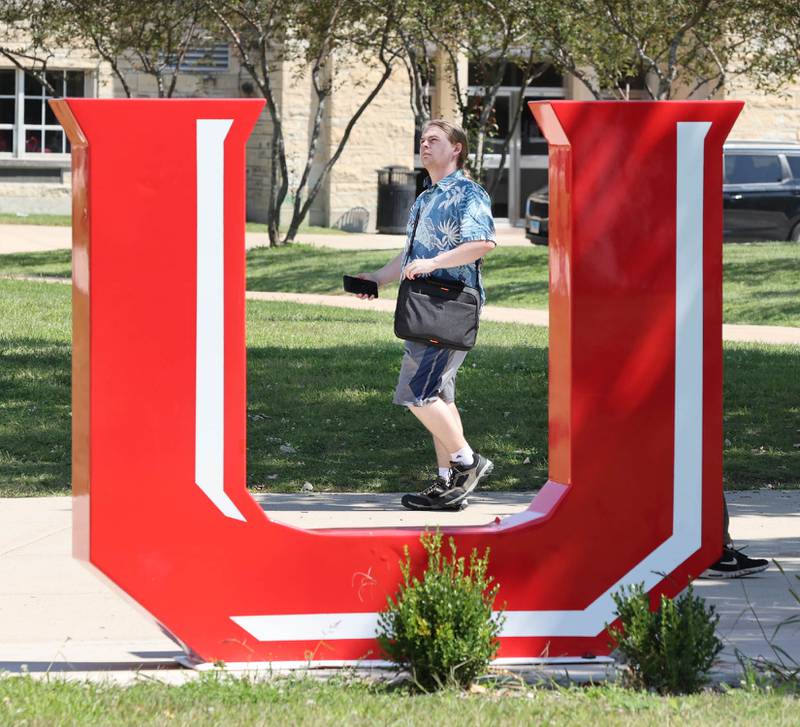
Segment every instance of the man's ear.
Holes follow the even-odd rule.
[[[458,142],[454,145],[454,149],[457,150],[456,159],[461,156],[460,155],[463,147],[462,143]]]

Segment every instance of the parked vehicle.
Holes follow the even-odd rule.
[[[724,148],[723,219],[723,241],[730,242],[769,240],[788,240],[800,242],[800,144],[769,142],[730,142]],[[548,186],[529,194],[526,205],[525,235],[533,244],[548,244],[549,193]]]
[[[549,200],[549,186],[547,185],[529,194],[527,199],[525,210],[525,233],[528,240],[535,244],[548,244]]]

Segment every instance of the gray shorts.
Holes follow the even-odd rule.
[[[436,347],[413,341],[406,341],[398,383],[394,394],[393,403],[403,406],[421,406],[431,403],[439,397],[447,403],[452,403],[455,399],[455,379],[459,368],[465,359],[468,352]]]

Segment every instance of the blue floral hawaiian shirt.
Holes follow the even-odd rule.
[[[407,226],[407,239],[406,248],[414,230],[415,219],[419,217],[411,251],[404,261],[404,266],[414,259],[431,258],[442,252],[453,249],[462,243],[481,240],[496,242],[494,222],[491,211],[491,202],[488,194],[479,184],[467,178],[461,170],[457,170],[431,186],[419,195],[411,209]],[[470,287],[480,289],[481,302],[485,301],[479,262],[455,267],[438,269],[432,274],[436,277],[460,281]]]

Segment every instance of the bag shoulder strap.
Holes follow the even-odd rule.
[[[407,265],[409,256],[411,254],[418,224],[421,216],[422,207],[422,203],[419,204],[415,218],[410,239],[404,258],[403,263],[401,267],[403,268]],[[482,258],[480,258],[474,262],[478,278],[478,284],[480,287],[481,266]],[[424,192],[419,196],[421,197]]]
[[[421,213],[422,204],[420,204],[417,210],[417,212],[412,230],[412,232],[403,262],[402,266],[403,268],[407,265],[409,256],[410,256],[412,250],[418,224]]]

